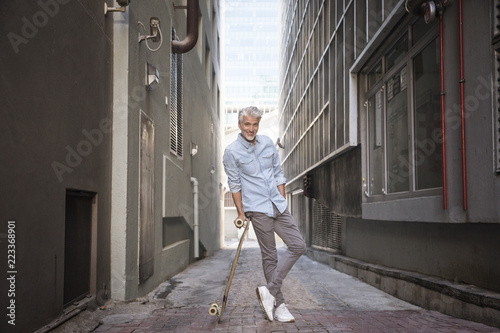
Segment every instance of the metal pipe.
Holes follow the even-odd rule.
[[[406,11],[409,13],[413,15],[419,16],[423,16],[425,12],[425,7],[426,1],[422,0],[406,0],[405,7]]]
[[[467,181],[466,172],[466,163],[465,140],[465,123],[464,100],[464,81],[465,83],[464,74],[463,51],[463,19],[462,4],[462,0],[459,0],[459,52],[460,74],[460,97],[461,137],[462,166],[462,179],[463,201],[463,210],[467,210],[467,188],[466,179]]]
[[[443,31],[443,18],[441,14],[439,17],[439,26],[440,36],[439,40],[440,44],[440,83],[441,115],[441,119],[442,151],[442,171],[443,193],[443,209],[447,211],[447,185],[446,162],[446,156],[445,133],[445,119],[444,96],[445,95],[444,88],[444,77],[443,44],[443,38],[444,40]]]
[[[196,178],[192,177],[190,179],[193,184],[193,190],[194,212],[194,217],[193,228],[194,234],[193,238],[194,246],[194,257],[197,258],[199,257],[199,222],[198,201],[198,181]]]
[[[187,4],[186,9],[187,9],[186,28],[186,37],[182,41],[172,40],[172,53],[185,53],[189,51],[196,45],[198,38],[198,22],[199,0],[187,0]]]

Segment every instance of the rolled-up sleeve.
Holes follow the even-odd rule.
[[[281,167],[279,155],[275,147],[274,146],[273,163],[274,175],[276,183],[277,186],[286,183],[286,179],[283,172]]]
[[[236,193],[241,191],[241,180],[234,156],[226,149],[223,156],[223,163],[226,174],[228,178],[228,185],[231,193]]]

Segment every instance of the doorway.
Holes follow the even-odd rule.
[[[93,280],[95,275],[93,261],[93,241],[93,226],[96,221],[96,194],[82,191],[67,190],[66,195],[65,228],[64,277],[64,291],[63,302],[65,307],[84,298],[92,292],[91,287],[91,280]]]

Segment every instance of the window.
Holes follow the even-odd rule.
[[[369,139],[369,195],[381,195],[385,189],[385,173],[383,168],[385,164],[384,161],[383,125],[382,113],[383,90],[380,90],[368,100],[368,109]]]
[[[410,196],[417,191],[434,189],[442,186],[441,126],[439,74],[439,45],[435,34],[427,34],[425,38],[421,37],[413,48],[409,48],[411,31],[407,31],[393,44],[389,44],[385,53],[378,57],[383,59],[365,70],[366,94],[366,117],[367,188],[366,196],[380,198],[386,195]],[[427,26],[428,31],[434,31],[435,26]]]
[[[439,49],[438,40],[436,39],[413,58],[414,94],[414,122],[415,180],[416,190],[442,186],[441,124],[440,103],[440,97],[439,93],[440,89],[439,66]]]
[[[387,80],[386,87],[387,91],[386,98],[386,136],[387,158],[387,171],[388,175],[387,184],[387,192],[392,193],[409,191],[409,153],[408,149],[409,145],[408,140],[408,98],[406,78],[406,66]]]
[[[182,92],[182,81],[183,59],[182,54],[171,53],[171,80],[170,125],[170,152],[179,158],[183,158],[183,115]],[[174,29],[172,31],[172,38],[178,39]]]
[[[386,55],[385,57],[386,61],[386,65],[387,71],[388,71],[401,61],[406,56],[408,49],[408,39],[407,34],[404,34],[396,44],[391,49]]]
[[[368,73],[367,78],[368,86],[368,90],[372,88],[377,82],[379,82],[382,76],[382,63],[380,60],[377,65]]]

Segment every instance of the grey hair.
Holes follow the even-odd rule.
[[[238,114],[238,122],[241,123],[243,119],[244,116],[249,116],[251,117],[260,119],[262,117],[263,113],[260,109],[254,106],[248,106],[250,107],[246,107],[240,110]]]

